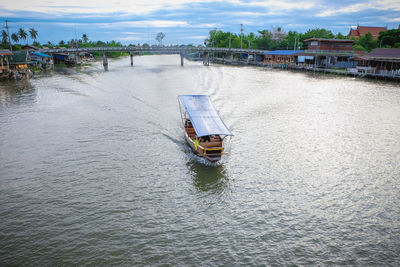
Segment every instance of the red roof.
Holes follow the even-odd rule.
[[[376,39],[379,37],[379,32],[383,31],[387,31],[387,27],[377,27],[361,26],[357,26],[357,29],[350,29],[349,35],[349,39],[351,37],[355,37],[357,38],[370,32],[375,40]]]

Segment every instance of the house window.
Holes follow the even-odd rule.
[[[311,41],[310,46],[318,46],[318,41]]]

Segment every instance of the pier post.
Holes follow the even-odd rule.
[[[181,66],[184,66],[184,58],[183,53],[180,53],[181,62]]]
[[[209,64],[209,54],[208,52],[204,52],[203,55],[203,65],[208,66]]]
[[[108,62],[107,57],[105,52],[103,52],[103,62],[104,70],[107,71],[108,71]]]
[[[132,68],[133,66],[133,54],[134,53],[130,52],[130,61]]]
[[[229,53],[227,54],[228,62],[232,63],[233,61],[233,53]]]

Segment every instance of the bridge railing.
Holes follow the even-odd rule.
[[[132,47],[124,46],[122,47],[99,47],[77,48],[68,48],[46,49],[42,49],[39,51],[46,53],[68,53],[91,52],[129,52],[136,53],[140,52],[161,53],[175,53],[200,52],[240,53],[251,54],[265,54],[266,50],[247,49],[227,48],[223,48],[201,47]]]

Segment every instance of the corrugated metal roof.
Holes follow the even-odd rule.
[[[311,41],[316,40],[314,41],[318,41],[335,42],[349,42],[353,43],[354,41],[355,40],[343,39],[333,39],[317,38],[310,38],[305,40],[304,41],[304,42]]]
[[[367,55],[369,59],[370,58],[393,58],[400,59],[400,48],[379,48],[374,50]]]
[[[7,55],[13,55],[13,53],[9,50],[0,50],[0,55],[4,55],[2,56]]]
[[[302,50],[276,50],[274,51],[270,51],[264,52],[264,55],[293,55],[298,53],[302,53],[304,51]]]
[[[30,58],[28,52],[26,51],[16,51],[13,53],[15,54],[10,57],[10,64],[26,64],[30,62]]]
[[[38,52],[34,52],[31,54],[37,55],[42,57],[51,58],[52,56],[42,53]]]
[[[212,104],[210,99],[208,95],[179,95],[179,101],[183,104],[184,108],[190,119],[196,132],[196,135],[200,137],[210,135],[227,135],[231,136],[233,135],[227,127],[219,116],[217,112]]]

